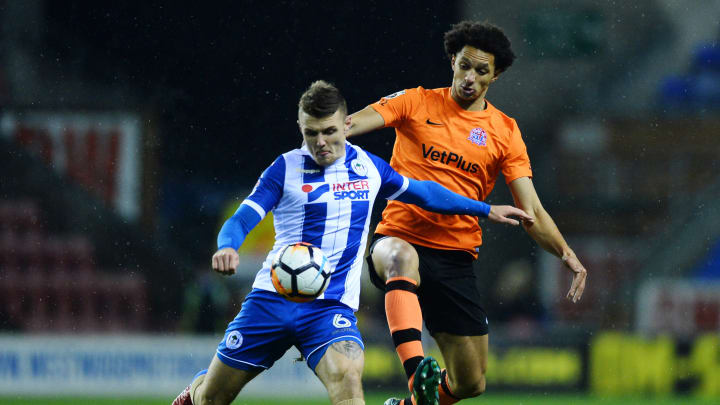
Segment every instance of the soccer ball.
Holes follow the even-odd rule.
[[[313,300],[325,291],[329,283],[331,272],[329,268],[327,259],[321,249],[308,243],[300,242],[283,247],[276,255],[271,265],[271,280],[277,292],[287,299],[294,302],[308,302]]]

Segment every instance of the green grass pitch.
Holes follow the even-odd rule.
[[[576,404],[587,405],[675,405],[703,405],[718,404],[717,399],[711,400],[702,400],[689,397],[661,398],[647,397],[619,398],[600,398],[589,396],[529,393],[525,394],[503,394],[496,393],[484,395],[478,398],[461,401],[463,405],[572,405]],[[40,397],[34,398],[22,398],[4,396],[0,398],[0,404],[27,405],[117,405],[123,404],[144,405],[169,405],[174,398],[161,399],[155,398],[141,398],[133,397],[109,399],[105,398],[73,398],[69,397],[55,398]],[[330,404],[326,398],[305,399],[301,400],[291,399],[244,399],[240,396],[232,405],[279,405],[283,404],[302,405]],[[382,405],[389,395],[372,393],[366,396],[366,405]]]

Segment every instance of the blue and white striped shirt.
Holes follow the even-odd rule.
[[[328,289],[317,299],[336,299],[356,310],[359,303],[360,281],[363,258],[373,204],[377,197],[394,199],[407,189],[409,180],[395,171],[385,161],[346,141],[346,154],[327,167],[319,166],[305,147],[288,152],[280,156],[265,170],[251,194],[241,203],[250,207],[263,218],[269,211],[273,210],[276,240],[253,284],[253,288],[275,291],[270,278],[270,265],[277,251],[288,244],[303,241],[320,247],[327,256],[332,274]]]

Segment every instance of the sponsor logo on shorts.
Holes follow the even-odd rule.
[[[243,338],[240,332],[236,331],[231,331],[228,335],[225,342],[227,348],[233,350],[238,348],[242,345],[243,339]]]

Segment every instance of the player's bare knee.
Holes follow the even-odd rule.
[[[373,252],[373,260],[376,265],[382,269],[382,276],[386,279],[393,277],[406,277],[411,278],[419,283],[418,261],[419,262],[417,253],[414,247],[404,240],[397,238],[388,238],[378,243]]]

